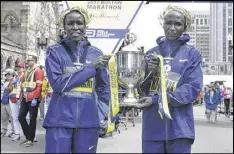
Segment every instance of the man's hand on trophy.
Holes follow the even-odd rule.
[[[152,98],[153,97],[143,97],[139,99],[137,103],[139,103],[139,105],[137,107],[138,109],[147,108],[151,106],[153,101]]]
[[[160,59],[156,57],[153,57],[149,60],[148,65],[148,72],[155,71],[157,71],[160,61]]]
[[[101,66],[104,66],[108,64],[109,60],[111,57],[107,55],[105,55],[97,57],[95,61],[94,60],[93,64],[96,69]]]

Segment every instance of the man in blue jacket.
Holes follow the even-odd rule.
[[[86,25],[88,21],[85,15],[77,9],[73,8],[66,13],[63,19],[63,25],[67,36],[57,44],[48,47],[47,51],[46,64],[45,62],[47,76],[51,86],[53,89],[53,93],[43,125],[46,130],[46,140],[45,153],[96,153],[100,125],[97,106],[94,91],[96,91],[99,100],[100,100],[108,105],[110,98],[109,78],[108,77],[106,65],[109,61],[109,57],[102,54],[102,53],[98,48],[91,46],[85,37],[85,33]]]
[[[216,119],[216,114],[217,106],[220,102],[221,98],[221,91],[215,86],[217,85],[210,85],[209,90],[208,89],[205,93],[204,99],[205,97],[205,101],[207,112],[207,118],[208,122],[215,123]]]
[[[140,86],[140,95],[143,96],[138,102],[148,105],[143,111],[142,146],[142,153],[191,153],[191,145],[193,144],[195,137],[193,109],[193,102],[196,98],[199,92],[202,90],[203,78],[201,66],[201,56],[198,50],[186,43],[190,40],[189,35],[183,33],[190,27],[190,16],[186,10],[182,8],[173,6],[169,6],[164,12],[162,17],[165,36],[159,37],[156,41],[158,45],[147,52],[147,56],[155,52],[159,55],[163,55],[164,59],[165,71],[168,73],[172,72],[181,76],[174,91],[168,90],[167,92],[167,96],[170,114],[171,114],[172,120],[165,117],[161,118],[158,112],[161,95],[160,91],[156,92],[151,90],[151,85],[154,79],[159,75],[157,58],[152,58],[148,63],[146,73],[152,72],[144,83]]]
[[[11,122],[11,133],[7,136],[10,137],[14,137],[15,134],[14,129],[13,121],[12,116],[12,112],[10,108],[9,99],[9,91],[10,85],[12,81],[14,78],[15,73],[14,70],[10,69],[6,69],[3,75],[5,75],[5,82],[1,88],[1,124],[2,122],[1,126],[2,130],[1,133],[1,137],[5,136],[7,132],[8,124],[10,118]]]

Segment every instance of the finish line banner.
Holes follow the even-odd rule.
[[[132,25],[137,16],[144,5],[147,1],[63,1],[63,5],[65,6],[65,9],[74,7],[78,6],[88,11],[89,14],[91,14],[92,18],[91,22],[88,24],[88,28],[86,34],[90,41],[92,45],[98,47],[105,54],[113,53],[117,51],[121,45],[123,41],[125,34],[130,31]]]

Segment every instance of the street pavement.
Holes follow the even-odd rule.
[[[194,143],[192,147],[192,153],[233,153],[233,125],[232,118],[228,118],[221,114],[219,115],[217,124],[206,123],[206,118],[204,114],[205,110],[204,106],[194,107],[195,126],[196,138]],[[124,124],[120,124],[120,134],[116,132],[111,136],[103,139],[103,138],[99,139],[98,147],[97,152],[100,153],[141,153],[141,115],[136,118],[136,123],[135,128],[130,121],[128,124],[128,128],[127,131],[123,125]],[[45,137],[45,129],[41,127],[42,122],[38,121],[36,136],[38,142],[35,142],[33,147],[28,147],[20,146],[19,144],[24,138],[23,136],[20,141],[15,142],[11,141],[9,137],[1,137],[1,153],[44,153]]]

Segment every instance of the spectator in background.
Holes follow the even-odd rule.
[[[199,105],[200,104],[201,106],[202,102],[201,101],[204,101],[202,100],[204,94],[203,94],[203,91],[201,91],[198,95],[197,98],[195,102],[194,105]],[[200,103],[199,102],[200,102]]]
[[[204,98],[205,100],[207,112],[207,118],[208,122],[216,123],[215,122],[215,117],[216,113],[217,105],[219,102],[221,98],[220,90],[219,92],[214,85],[210,85],[209,87],[210,88],[206,90],[205,94],[205,98]]]
[[[230,116],[229,113],[230,107],[230,103],[231,93],[230,88],[224,87],[224,90],[222,91],[222,95],[224,98],[225,110],[225,114],[228,118]]]
[[[44,78],[44,73],[36,64],[37,59],[35,55],[30,55],[27,60],[28,66],[28,68],[25,73],[23,82],[22,83],[22,87],[21,104],[19,116],[19,121],[21,125],[24,134],[26,138],[26,140],[21,143],[21,145],[25,145],[27,147],[33,146],[33,142],[35,137],[36,127],[39,102],[41,95],[42,82]],[[30,114],[30,123],[28,124],[26,120],[26,116],[29,112]]]
[[[13,120],[12,122],[14,126],[14,130],[15,134],[12,140],[13,141],[20,140],[20,126],[18,118],[19,114],[20,104],[21,103],[19,99],[20,98],[21,90],[21,86],[23,79],[25,65],[22,63],[20,63],[15,66],[15,70],[17,73],[17,74],[9,85],[9,92],[10,92],[9,96],[10,100],[9,99],[10,108],[12,112],[12,116]],[[29,113],[27,116],[28,124],[29,122]]]
[[[14,127],[12,117],[12,113],[10,109],[9,100],[9,86],[12,81],[12,79],[14,76],[14,70],[10,69],[8,69],[3,73],[5,76],[5,81],[2,87],[1,86],[3,93],[1,97],[1,127],[2,125],[1,137],[5,136],[7,132],[7,130],[9,119],[11,120],[11,128],[12,132],[7,136],[10,137],[14,136],[15,132],[14,131]]]

